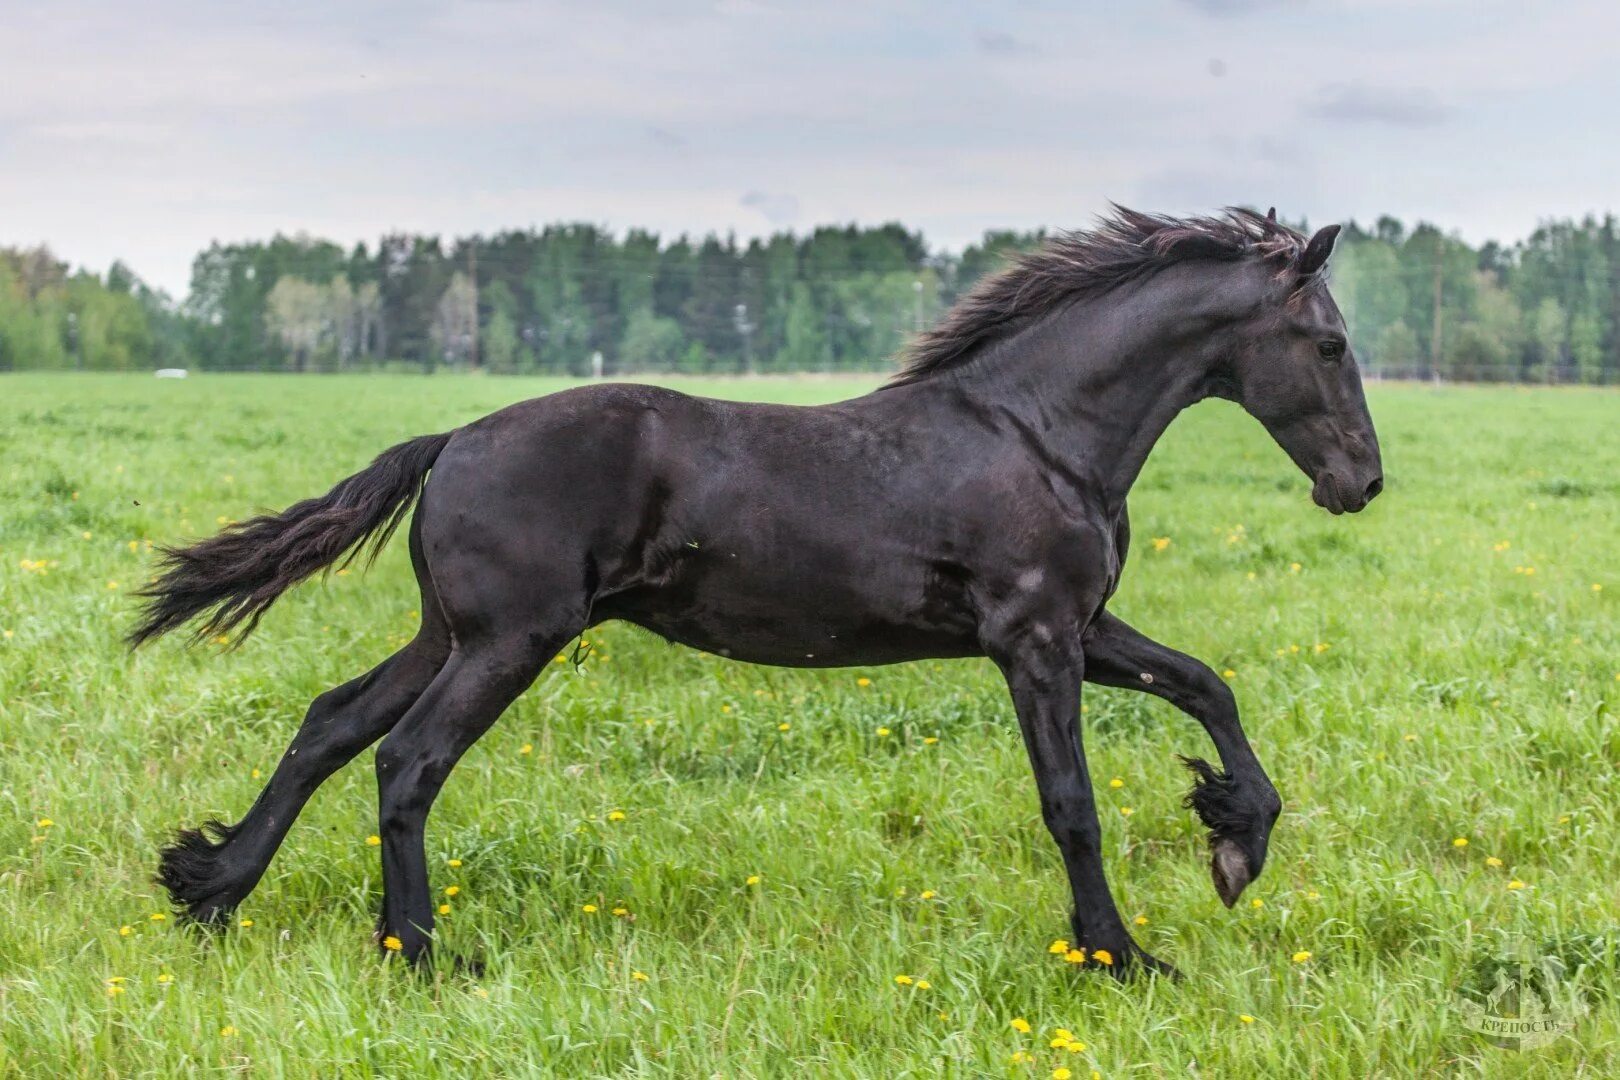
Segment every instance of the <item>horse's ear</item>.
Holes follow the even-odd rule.
[[[1274,225],[1277,224],[1276,209],[1274,206],[1269,208],[1266,217],[1268,222]]]
[[[1342,228],[1339,224],[1333,224],[1322,228],[1315,233],[1307,244],[1298,262],[1297,271],[1301,278],[1308,277],[1318,272],[1325,264],[1333,249],[1336,238]]]

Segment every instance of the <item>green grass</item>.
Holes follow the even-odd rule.
[[[1373,390],[1389,489],[1363,516],[1335,519],[1310,505],[1307,481],[1238,409],[1205,404],[1177,424],[1151,460],[1131,504],[1137,545],[1114,609],[1147,632],[1228,670],[1256,746],[1287,802],[1265,874],[1231,913],[1217,902],[1175,755],[1209,753],[1201,728],[1146,696],[1088,689],[1086,724],[1100,794],[1111,879],[1143,942],[1189,977],[1120,985],[1046,953],[1067,930],[1068,897],[1002,687],[983,661],[811,673],[750,667],[671,647],[630,626],[602,627],[582,671],[558,664],[464,760],[428,825],[436,889],[458,884],[443,943],[488,962],[484,975],[415,977],[378,959],[369,937],[379,892],[374,785],[368,753],[320,791],[233,929],[210,938],[177,926],[151,879],[156,849],[173,827],[244,812],[314,695],[376,664],[412,633],[416,596],[400,541],[374,568],[294,591],[238,653],[164,642],[132,658],[118,644],[152,560],[145,544],[212,532],[216,522],[318,493],[406,435],[443,429],[560,383],[462,378],[216,377],[171,384],[145,378],[18,376],[0,382],[0,1075],[119,1076],[236,1072],[266,1075],[1048,1076],[1061,1064],[1083,1077],[1620,1074],[1615,958],[1620,670],[1620,395],[1600,391],[1387,387]],[[1467,1032],[1451,997],[1512,933],[1584,959],[1585,1008],[1572,1037],[1530,1053],[1497,1050]],[[863,383],[807,380],[684,384],[700,392],[809,402],[860,392]],[[1088,1044],[1079,1054],[1047,1047],[1057,1026]]]

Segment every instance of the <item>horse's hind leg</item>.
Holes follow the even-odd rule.
[[[580,623],[509,631],[458,641],[443,669],[376,751],[378,777],[384,896],[377,938],[386,951],[399,951],[412,962],[425,958],[433,929],[434,917],[424,847],[426,817],[448,775],[463,754],[535,679],[542,668],[584,625]]]
[[[163,851],[157,879],[188,918],[202,922],[222,922],[256,885],[307,800],[328,777],[391,728],[432,680],[449,649],[441,625],[425,624],[418,637],[371,672],[316,697],[268,783],[244,818],[233,827],[213,820],[199,829],[181,830],[175,843]]]
[[[422,550],[419,517],[412,520],[409,537],[411,558],[422,597],[420,631],[410,643],[369,673],[317,697],[267,785],[245,817],[233,827],[214,820],[199,829],[181,831],[175,844],[163,850],[157,879],[187,916],[201,922],[221,922],[253,890],[307,800],[329,776],[389,730],[428,686],[449,655],[449,635]]]

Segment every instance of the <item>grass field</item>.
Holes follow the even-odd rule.
[[[1383,440],[1388,492],[1360,517],[1335,519],[1310,504],[1307,483],[1254,423],[1226,404],[1202,405],[1172,427],[1131,499],[1136,546],[1114,611],[1228,674],[1258,749],[1286,802],[1265,874],[1230,913],[1215,898],[1176,753],[1209,754],[1201,728],[1155,699],[1088,688],[1086,725],[1104,818],[1110,877],[1143,943],[1189,976],[1122,985],[1047,952],[1067,931],[1067,893],[1002,688],[984,661],[810,673],[750,667],[671,647],[630,626],[602,627],[581,670],[559,663],[471,753],[448,784],[428,828],[436,888],[457,887],[440,929],[447,948],[486,960],[484,974],[417,977],[379,961],[369,936],[379,893],[374,784],[368,752],[320,791],[233,929],[209,937],[177,925],[151,879],[157,847],[175,826],[245,811],[314,695],[371,667],[412,634],[417,596],[398,540],[371,573],[336,576],[288,595],[238,653],[166,641],[132,658],[118,644],[156,543],[212,532],[218,522],[318,493],[406,435],[444,429],[560,383],[465,378],[207,377],[187,381],[14,376],[0,386],[0,1075],[524,1076],[903,1076],[1304,1077],[1620,1074],[1616,768],[1620,761],[1620,395],[1603,391],[1381,387],[1369,394]],[[1582,965],[1573,1035],[1531,1052],[1497,1049],[1469,1032],[1452,996],[1515,934]],[[810,403],[861,392],[865,383],[805,380],[682,384],[701,393]],[[1059,1027],[1085,1049],[1050,1046]]]

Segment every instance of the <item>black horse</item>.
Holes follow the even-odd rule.
[[[186,831],[163,853],[159,880],[191,919],[219,922],[253,889],[306,800],[327,777],[376,740],[384,894],[377,940],[415,962],[428,956],[434,920],[423,841],[428,810],[456,762],[575,635],[607,619],[625,619],[682,644],[751,663],[815,668],[988,655],[1005,675],[1034,771],[1044,819],[1063,856],[1074,895],[1073,937],[1117,974],[1134,967],[1171,970],[1134,944],[1106,884],[1096,809],[1079,730],[1081,682],[1143,690],[1172,702],[1205,725],[1224,769],[1196,760],[1189,803],[1210,829],[1212,879],[1228,906],[1261,870],[1281,801],[1243,734],[1232,692],[1204,663],[1154,642],[1105,611],[1127,555],[1126,495],[1156,440],[1181,410],[1210,395],[1240,402],[1314,481],[1313,499],[1334,514],[1362,509],[1382,488],[1379,450],[1342,319],[1321,275],[1339,227],[1305,236],[1247,210],[1182,220],[1119,209],[1094,230],[1062,235],[976,287],[915,344],[896,379],[863,398],[813,408],[719,402],[643,385],[592,385],[517,404],[450,433],[419,437],[390,449],[325,495],[233,526],[193,546],[166,551],[133,645],[203,616],[199,635],[251,629],[280,593],[323,568],[381,545],[420,496],[408,535],[423,613],[417,637],[373,671],[317,697],[265,789],[240,823]]]

